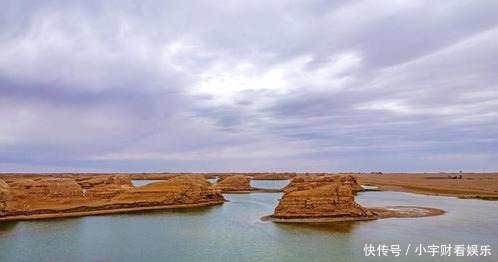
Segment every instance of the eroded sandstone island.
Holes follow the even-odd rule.
[[[214,184],[215,188],[219,189],[224,193],[243,193],[262,192],[271,193],[280,192],[283,190],[279,189],[257,188],[251,186],[251,181],[253,178],[249,176],[245,175],[224,175],[219,177],[219,180]]]
[[[305,176],[295,177],[284,190],[284,194],[280,200],[273,215],[268,216],[261,218],[264,220],[270,220],[274,222],[289,223],[304,223],[327,222],[352,221],[374,220],[374,219],[394,217],[415,217],[437,215],[444,214],[443,210],[431,208],[398,206],[394,207],[386,207],[366,208],[355,202],[355,193],[363,190],[353,176],[311,175],[313,176]]]
[[[88,176],[80,178],[55,178],[23,179],[15,180],[9,183],[0,179],[0,220],[22,220],[67,217],[130,212],[146,210],[193,207],[221,204],[225,201],[221,191],[213,186],[202,176],[187,175],[177,176],[167,180],[153,183],[138,187],[133,187],[129,176],[105,176]]]
[[[218,181],[217,181],[214,186],[223,192],[249,192],[253,189],[250,182],[251,182],[251,178],[249,176],[241,175],[228,175],[226,176],[220,176]]]

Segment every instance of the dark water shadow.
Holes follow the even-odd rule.
[[[110,216],[130,217],[135,216],[151,216],[149,217],[158,216],[200,216],[211,212],[217,209],[221,208],[221,205],[215,205],[211,206],[193,207],[177,208],[153,210],[147,210],[132,212],[113,214],[107,215]]]
[[[298,234],[307,233],[314,233],[318,232],[327,233],[333,233],[350,234],[360,226],[360,223],[368,223],[372,221],[345,221],[343,222],[319,223],[275,223],[278,228],[286,231]]]
[[[4,231],[5,232],[12,230],[19,222],[26,223],[45,223],[49,222],[60,223],[80,223],[82,220],[90,218],[107,217],[122,217],[145,216],[153,217],[156,216],[200,216],[208,213],[217,208],[220,208],[220,204],[216,206],[192,207],[152,210],[147,210],[128,212],[112,214],[106,214],[92,215],[72,217],[58,217],[41,219],[37,220],[15,221],[10,221],[0,222],[0,237]]]
[[[17,221],[2,221],[4,222],[0,222],[0,237],[7,234],[11,231],[14,230],[18,223]]]

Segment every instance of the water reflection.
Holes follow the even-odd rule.
[[[212,184],[217,183],[217,182],[219,179],[219,177],[215,177],[213,178],[206,179]]]
[[[135,187],[139,187],[145,185],[156,182],[165,181],[163,180],[133,180],[131,181],[133,186]]]
[[[158,210],[149,210],[133,212],[120,214],[114,214],[109,216],[118,217],[124,217],[129,216],[127,217],[144,216],[150,217],[157,216],[201,216],[215,209],[219,208],[219,206],[200,206],[202,207],[186,208],[177,208]]]
[[[285,187],[289,182],[291,180],[251,180],[251,186],[256,188],[269,189],[281,189]]]
[[[370,221],[346,221],[344,222],[322,223],[316,223],[306,224],[300,223],[290,224],[276,223],[276,226],[281,229],[290,232],[299,234],[308,233],[325,233],[323,232],[330,233],[351,233],[355,228],[359,226],[360,223],[367,223]]]
[[[11,231],[15,229],[15,228],[19,222],[15,221],[3,221],[5,222],[0,222],[0,236],[7,234]]]

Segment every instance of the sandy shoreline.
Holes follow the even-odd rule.
[[[143,207],[123,208],[103,210],[99,210],[78,212],[72,212],[64,213],[64,211],[57,213],[42,214],[26,215],[14,216],[0,217],[0,221],[11,221],[34,220],[62,218],[79,217],[88,216],[105,215],[112,214],[129,213],[154,210],[159,210],[178,209],[187,208],[204,207],[217,205],[222,204],[227,201],[218,201],[216,202],[210,202],[191,204],[185,204],[167,205],[161,206]]]
[[[263,221],[269,221],[277,223],[327,223],[359,221],[366,221],[389,218],[406,218],[423,217],[443,215],[447,212],[441,209],[413,206],[392,206],[388,207],[373,207],[368,209],[374,212],[377,216],[369,217],[314,217],[278,218],[271,215],[265,216],[260,219]]]
[[[498,174],[492,173],[486,174],[470,173],[462,173],[462,179],[459,179],[460,173],[438,173],[408,174],[401,173],[397,174],[360,174],[354,175],[360,184],[378,187],[380,191],[393,191],[442,196],[451,196],[465,198],[491,200],[498,200]]]
[[[442,215],[446,213],[446,211],[441,209],[415,206],[389,206],[387,207],[369,207],[368,209],[372,211],[380,218],[405,218],[422,217],[435,216]]]

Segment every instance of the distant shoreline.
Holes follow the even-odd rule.
[[[354,175],[360,184],[367,185],[377,186],[380,191],[387,191],[404,192],[438,196],[450,196],[465,199],[498,200],[498,174],[494,173],[479,174],[475,173],[437,173],[409,174],[399,173],[397,174],[368,174]]]
[[[379,191],[390,191],[414,193],[427,195],[444,196],[451,196],[466,199],[498,200],[498,173],[494,172],[489,172],[457,173],[453,172],[443,173],[439,172],[429,173],[383,173],[379,172],[367,173],[354,172],[338,173],[287,173],[269,172],[213,173],[169,173],[165,172],[137,173],[125,173],[121,172],[103,173],[73,173],[69,172],[61,173],[11,173],[5,172],[0,174],[0,179],[7,181],[16,180],[22,178],[29,178],[33,179],[45,177],[66,177],[77,178],[86,176],[101,175],[111,175],[128,176],[133,180],[167,180],[176,176],[188,174],[205,176],[207,178],[228,175],[244,175],[251,176],[251,180],[287,180],[295,176],[317,174],[327,174],[334,175],[347,174],[355,176],[360,184],[377,186]],[[229,192],[232,193],[271,192],[277,192],[270,189],[257,189],[259,190]],[[461,174],[463,179],[453,179],[460,176]]]

